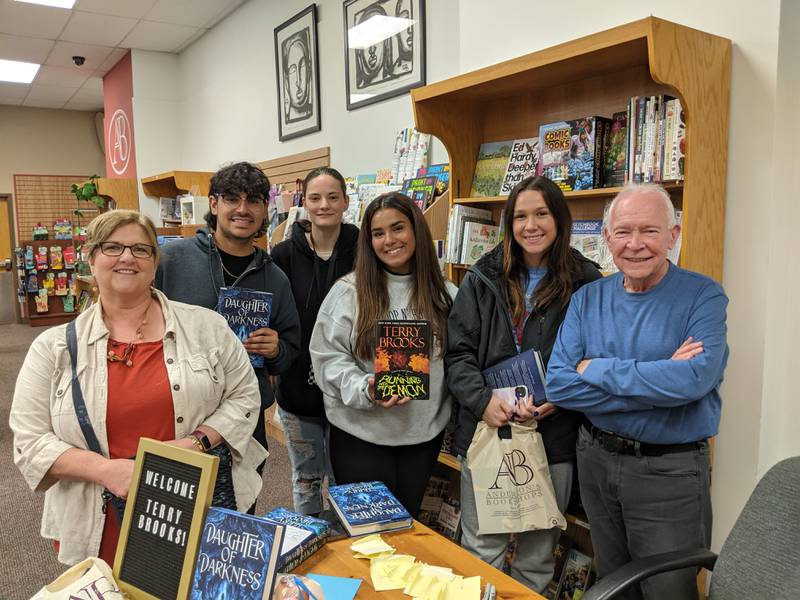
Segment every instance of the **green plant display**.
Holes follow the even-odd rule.
[[[101,209],[105,207],[106,203],[105,199],[97,193],[97,181],[100,177],[97,175],[92,175],[89,180],[79,185],[74,183],[71,187],[71,191],[79,201],[84,201],[91,202]]]

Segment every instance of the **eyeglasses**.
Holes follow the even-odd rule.
[[[122,255],[126,249],[130,249],[132,256],[141,259],[154,257],[155,247],[145,244],[140,244],[126,245],[115,242],[103,242],[98,244],[98,246],[102,254],[112,257],[118,257]]]
[[[241,197],[233,194],[227,195],[218,195],[218,198],[225,206],[233,208],[239,206],[241,202]],[[260,196],[248,196],[244,199],[249,207],[257,207],[263,205],[266,201],[266,199]]]

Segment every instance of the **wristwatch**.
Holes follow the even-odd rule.
[[[197,429],[188,436],[199,450],[205,453],[211,450],[211,443],[207,435],[201,430]]]

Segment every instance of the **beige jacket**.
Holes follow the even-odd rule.
[[[32,344],[18,377],[9,419],[14,436],[14,461],[32,490],[46,491],[41,531],[42,537],[60,540],[59,561],[72,565],[98,553],[104,524],[100,487],[92,483],[52,479],[46,474],[61,453],[71,448],[88,449],[73,407],[70,361],[65,338],[66,325],[45,330]],[[261,479],[255,470],[268,453],[252,436],[260,410],[260,398],[257,380],[243,346],[221,316],[205,308],[170,301],[161,293],[156,291],[165,319],[164,356],[173,398],[176,438],[184,437],[201,424],[208,425],[220,433],[232,451],[234,484],[238,509],[244,512],[253,504],[261,488]],[[77,372],[91,422],[106,457],[108,450],[106,423],[107,339],[109,334],[96,304],[77,318]]]

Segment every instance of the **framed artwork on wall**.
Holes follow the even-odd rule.
[[[425,84],[425,0],[345,0],[343,5],[344,19],[345,63],[347,109],[351,110],[406,93],[411,89]]]
[[[279,121],[279,140],[284,141],[320,130],[321,126],[319,91],[319,72],[316,3],[311,5],[274,29]]]

